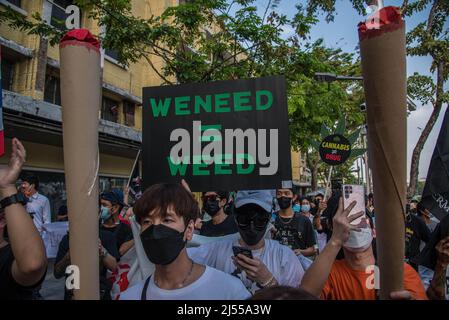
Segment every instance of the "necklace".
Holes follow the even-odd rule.
[[[285,225],[291,224],[289,223],[293,220],[294,216],[294,214],[292,217],[288,218],[284,218],[280,216],[279,217],[280,222]]]
[[[178,285],[178,288],[180,288],[184,287],[185,284],[188,279],[191,275],[193,271],[194,267],[194,263],[193,260],[189,260],[191,261],[191,267],[189,272],[182,282],[182,283]],[[159,287],[158,282],[156,279],[156,277],[154,277],[154,279],[155,285]]]

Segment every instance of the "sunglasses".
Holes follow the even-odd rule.
[[[237,223],[241,229],[249,228],[252,224],[253,225],[255,229],[259,229],[260,230],[265,228],[268,223],[270,219],[270,216],[265,214],[265,213],[256,212],[252,211],[254,212],[247,212],[243,214],[238,214],[236,215],[236,219]]]

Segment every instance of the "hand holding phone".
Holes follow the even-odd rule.
[[[237,254],[242,254],[247,257],[251,259],[253,259],[252,252],[250,249],[245,248],[237,246],[234,246],[232,247],[234,255],[235,256],[239,255]]]
[[[349,214],[349,217],[360,212],[365,212],[365,200],[364,187],[361,185],[343,185],[343,190],[342,195],[343,193],[344,208],[346,208],[354,201],[356,201],[356,204]],[[351,222],[352,225],[358,225],[363,221],[361,220],[366,216],[362,216]]]

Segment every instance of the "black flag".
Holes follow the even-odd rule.
[[[142,192],[142,182],[140,166],[141,152],[141,150],[139,150],[136,157],[131,173],[129,177],[127,185],[129,189],[129,195],[131,202],[135,202],[141,196]]]
[[[441,128],[431,160],[425,185],[422,196],[422,203],[437,219],[442,220],[449,212],[449,108],[447,108],[445,114]]]

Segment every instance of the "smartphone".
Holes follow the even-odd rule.
[[[343,192],[344,208],[346,208],[354,201],[356,201],[356,204],[349,214],[349,216],[353,215],[362,211],[365,213],[365,198],[364,187],[361,185],[342,185]],[[362,220],[365,216],[362,216],[351,222],[352,225],[359,225]]]
[[[242,254],[247,257],[253,259],[252,252],[250,249],[245,248],[237,246],[234,246],[232,247],[234,255],[235,256],[239,255],[237,254]]]

